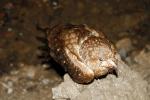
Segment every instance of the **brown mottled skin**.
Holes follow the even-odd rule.
[[[88,83],[95,79],[93,78],[98,78],[101,76],[106,75],[114,70],[118,69],[117,68],[115,56],[115,51],[114,47],[106,38],[103,33],[99,32],[97,32],[94,30],[85,25],[72,25],[68,24],[70,25],[58,25],[47,31],[50,51],[50,56],[64,68],[69,74],[75,82],[80,83]]]

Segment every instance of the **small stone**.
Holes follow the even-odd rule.
[[[13,93],[13,89],[12,88],[8,88],[7,93],[9,94]]]
[[[7,94],[9,94],[13,93],[13,87],[12,89],[13,85],[13,82],[11,81],[9,81],[6,83],[1,82],[2,86],[7,89]]]
[[[27,72],[27,77],[31,79],[33,79],[35,76],[35,72],[36,74],[35,69],[31,68],[29,68]]]
[[[23,36],[23,33],[21,32],[17,34],[20,36]]]
[[[12,31],[12,28],[8,28],[7,31],[10,32]]]
[[[18,66],[23,67],[26,65],[23,63],[19,63]]]
[[[12,63],[9,64],[11,68],[12,67],[15,65]]]
[[[46,64],[43,64],[42,67],[45,69],[50,67]]]
[[[57,6],[58,4],[58,3],[54,1],[53,3],[52,1],[53,6]]]
[[[130,38],[124,38],[120,40],[116,43],[117,50],[118,48],[119,53],[121,56],[121,57],[125,59],[126,58],[128,53],[133,49],[133,44]]]
[[[13,70],[9,73],[12,75],[16,75],[20,72],[17,70]]]
[[[48,79],[43,79],[42,82],[45,86],[46,85],[51,81]]]

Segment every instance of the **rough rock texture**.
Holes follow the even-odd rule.
[[[138,73],[130,69],[124,62],[120,60],[118,63],[119,68],[118,71],[118,79],[116,76],[112,75],[109,74],[106,78],[95,80],[90,84],[86,85],[78,84],[72,81],[72,80],[67,73],[64,77],[64,82],[63,82],[58,86],[54,88],[52,88],[53,98],[53,99],[58,100],[64,100],[68,99],[75,100],[135,100],[133,99],[140,100],[148,100],[149,96],[148,98],[147,87],[148,87],[147,82],[142,79]],[[119,59],[120,59],[119,55],[118,58]]]
[[[123,38],[119,40],[116,44],[116,46],[121,57],[124,59],[127,57],[129,52],[132,51],[133,47],[134,49],[133,45],[133,41],[131,41],[131,39],[127,37],[125,38]]]
[[[134,62],[133,66],[131,66],[132,69],[140,73],[141,77],[147,81],[148,83],[148,89],[149,93],[148,91],[150,97],[150,48],[149,49],[148,51],[144,50],[140,51],[139,54],[134,57],[135,64]],[[150,46],[149,44],[149,48]]]

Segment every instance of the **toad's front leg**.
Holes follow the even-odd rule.
[[[66,54],[67,54],[70,61],[70,64],[67,68],[67,70],[69,74],[75,82],[80,83],[88,83],[92,81],[93,79],[94,81],[94,72],[83,63],[81,59],[79,59],[78,55],[73,54],[68,48],[65,48]]]

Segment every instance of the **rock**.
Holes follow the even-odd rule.
[[[8,83],[0,82],[0,84],[7,90],[7,94],[12,94],[13,92],[13,82],[11,81],[6,82]]]
[[[64,82],[63,82],[59,85],[56,87],[52,88],[53,98],[55,100],[64,100],[68,99],[75,100],[135,100],[133,99],[140,100],[147,100],[149,99],[148,95],[147,90],[148,85],[146,81],[144,81],[138,73],[132,70],[122,61],[121,62],[119,55],[118,58],[119,59],[118,66],[118,77],[117,77],[114,75],[109,74],[107,77],[100,79],[95,80],[91,83],[86,85],[80,84],[78,84],[73,81],[67,73],[64,77]]]
[[[133,58],[135,62],[132,66],[130,66],[132,69],[138,72],[139,72],[139,73],[143,79],[145,79],[148,83],[149,88],[148,89],[149,93],[148,91],[150,97],[150,48],[147,52],[144,48],[144,50],[142,50],[138,53],[135,54],[137,55]]]
[[[133,49],[133,44],[130,38],[124,38],[120,40],[116,43],[117,50],[118,48],[119,53],[121,56],[121,57],[125,59],[126,58],[128,53]]]

